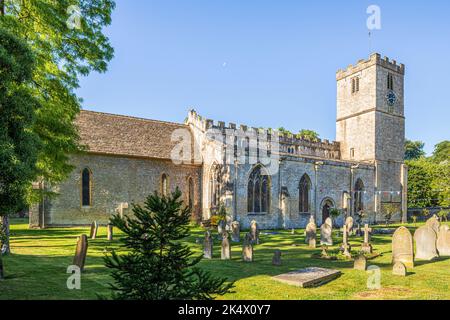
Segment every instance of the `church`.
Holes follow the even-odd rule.
[[[68,179],[61,184],[52,186],[40,185],[57,193],[57,197],[43,200],[30,209],[30,228],[88,225],[94,221],[106,225],[113,214],[132,214],[132,203],[141,204],[148,195],[155,192],[166,195],[178,188],[182,191],[184,202],[190,208],[193,220],[199,222],[208,220],[220,210],[226,210],[228,221],[239,221],[242,228],[248,228],[254,219],[262,229],[304,228],[312,216],[319,226],[337,208],[341,213],[336,222],[341,225],[346,216],[362,216],[365,222],[372,223],[384,221],[385,207],[397,208],[393,221],[399,221],[406,218],[407,182],[407,168],[404,163],[405,120],[404,113],[404,84],[405,66],[376,53],[336,73],[337,99],[336,141],[312,140],[304,136],[205,119],[194,110],[190,110],[183,124],[82,110],[76,121],[82,144],[88,147],[85,153],[71,155],[71,163],[75,168]]]

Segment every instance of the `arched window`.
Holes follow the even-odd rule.
[[[194,178],[190,177],[188,179],[188,206],[190,211],[192,212],[194,205],[194,184],[193,179]]]
[[[358,179],[356,182],[355,186],[354,195],[354,213],[357,213],[363,210],[364,210],[363,196],[364,194],[364,185],[361,179]]]
[[[299,212],[306,213],[310,212],[310,198],[311,182],[309,177],[306,173],[301,179],[299,185]]]
[[[222,180],[221,169],[220,165],[216,164],[215,164],[211,167],[210,178],[210,199],[211,203],[210,204],[211,208],[215,208],[218,209],[220,205],[221,188],[222,184]]]
[[[248,213],[268,213],[270,206],[270,180],[268,175],[262,172],[262,166],[257,166],[250,175],[248,183],[248,194],[247,198],[248,204]]]
[[[82,206],[91,206],[92,204],[92,189],[91,172],[88,168],[84,168],[82,172]]]
[[[162,174],[161,179],[161,193],[164,197],[168,196],[169,190],[169,179],[167,175],[166,174]]]

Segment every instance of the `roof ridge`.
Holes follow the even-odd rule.
[[[158,122],[158,123],[174,125],[181,126],[186,126],[186,124],[182,123],[167,121],[161,120],[151,119],[140,117],[125,115],[111,113],[91,110],[82,109],[81,108],[80,113],[93,113],[118,117],[130,119],[139,120],[149,122]]]

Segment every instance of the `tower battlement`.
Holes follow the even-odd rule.
[[[374,65],[379,65],[394,72],[404,75],[405,73],[405,64],[398,64],[396,60],[391,60],[387,57],[381,58],[381,55],[377,53],[373,53],[367,60],[363,59],[358,61],[355,65],[349,65],[345,70],[339,69],[336,74],[336,79],[340,80],[360,71]]]

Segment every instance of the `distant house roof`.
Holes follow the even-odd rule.
[[[154,120],[90,111],[82,110],[75,122],[78,128],[82,144],[88,146],[88,152],[102,154],[152,158],[165,159],[171,159],[171,151],[178,142],[172,142],[171,137],[174,130],[179,129],[186,129],[190,131],[187,125],[175,123]]]

